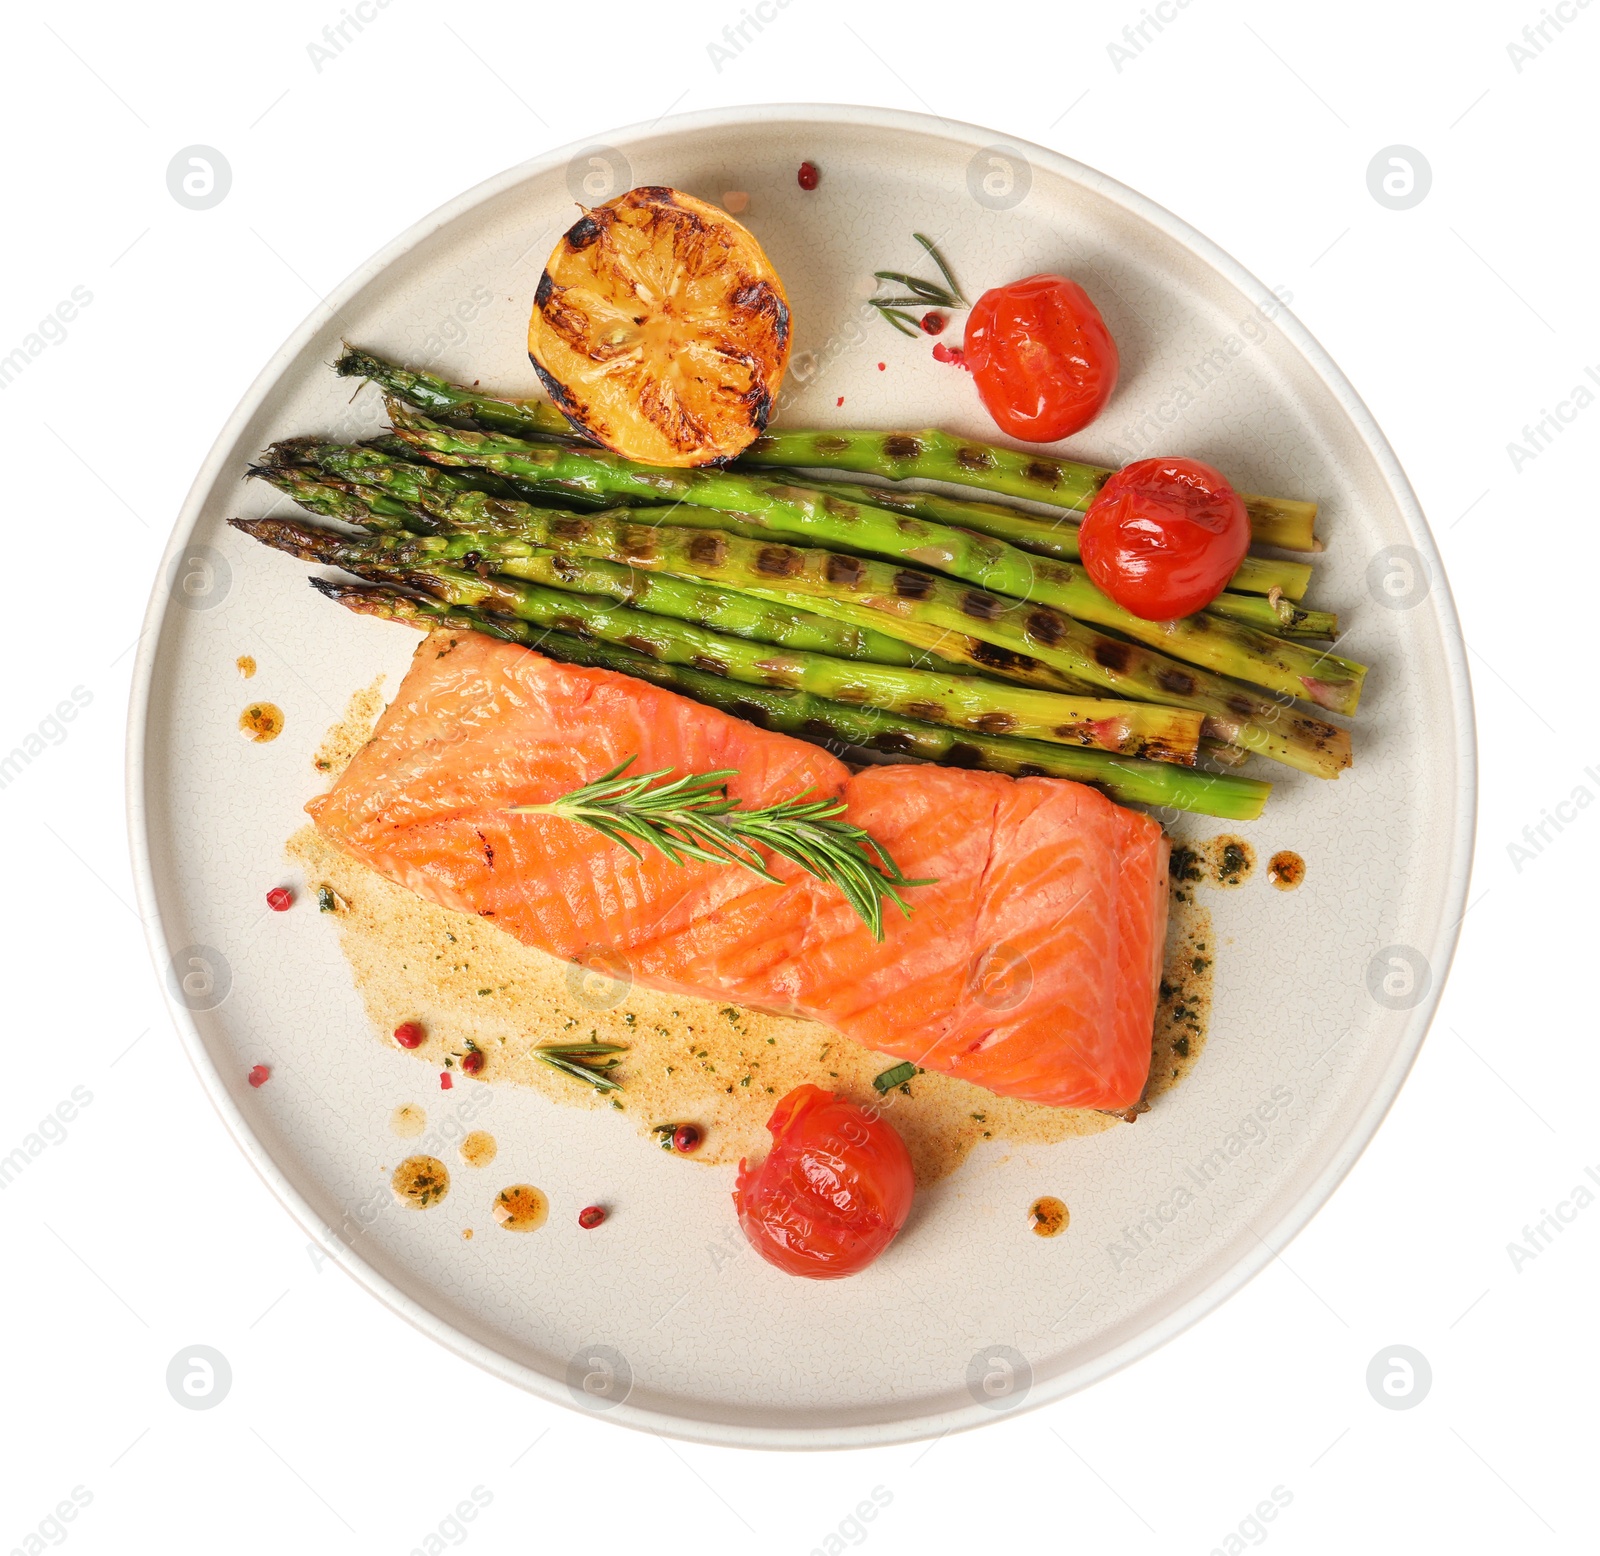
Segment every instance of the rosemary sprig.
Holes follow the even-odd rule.
[[[900,271],[880,270],[873,272],[878,282],[895,282],[911,295],[873,298],[869,301],[888,322],[903,333],[913,335],[921,333],[918,318],[903,313],[900,309],[933,307],[952,309],[969,306],[947,263],[933,241],[920,232],[912,235],[934,261],[945,283],[941,285]]]
[[[737,776],[736,769],[692,774],[652,787],[672,773],[671,768],[633,777],[624,776],[636,758],[630,757],[597,780],[551,802],[510,807],[514,813],[558,816],[588,825],[641,859],[644,844],[680,866],[690,859],[739,865],[770,881],[776,881],[759,851],[763,848],[792,862],[815,878],[836,886],[879,941],[883,939],[882,899],[888,898],[907,917],[911,911],[900,889],[934,884],[933,880],[908,880],[890,856],[862,829],[837,819],[847,807],[842,799],[806,799],[809,789],[792,799],[746,811],[727,795],[726,781]]]
[[[539,1045],[532,1050],[533,1056],[562,1073],[586,1082],[601,1092],[621,1090],[620,1083],[612,1079],[607,1072],[622,1062],[618,1056],[628,1051],[626,1045],[597,1042],[580,1043]]]

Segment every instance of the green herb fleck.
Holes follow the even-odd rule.
[[[897,1065],[881,1073],[875,1077],[872,1084],[880,1095],[911,1080],[919,1071],[915,1064],[908,1061]]]

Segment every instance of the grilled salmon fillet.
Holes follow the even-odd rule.
[[[875,766],[855,774],[826,751],[611,671],[573,667],[477,633],[437,632],[424,639],[394,701],[334,787],[306,807],[325,836],[385,876],[436,903],[485,918],[526,944],[567,959],[605,949],[645,985],[819,1020],[870,1049],[1016,1097],[1056,1105],[1123,1110],[1138,1102],[1147,1078],[1165,932],[1167,845],[1158,825],[1077,783],[917,765]],[[908,892],[910,918],[885,905],[885,940],[876,942],[839,891],[776,859],[772,883],[738,867],[632,856],[585,825],[558,817],[508,814],[509,806],[547,802],[591,781],[632,755],[636,772],[736,770],[729,792],[747,807],[772,803],[807,790],[846,798],[848,820],[866,829],[910,878],[937,878]]]

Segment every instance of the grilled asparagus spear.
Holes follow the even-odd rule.
[[[1162,760],[1193,763],[1200,735],[1201,717],[1183,709],[1071,696],[987,680],[835,658],[819,653],[778,649],[616,603],[613,599],[527,583],[501,573],[484,576],[446,561],[411,555],[428,542],[409,541],[406,562],[396,566],[396,548],[289,520],[234,520],[233,526],[267,544],[307,560],[328,563],[382,581],[395,580],[427,591],[443,602],[530,621],[540,626],[578,632],[755,685],[794,686],[837,701],[875,706],[923,720],[982,733],[1004,733]],[[543,565],[552,573],[585,565],[544,554]],[[781,608],[750,599],[747,613],[782,614]],[[536,554],[520,560],[531,572],[542,564]]]
[[[917,433],[780,431],[763,434],[741,457],[746,465],[831,468],[877,475],[893,480],[916,478],[941,480],[1079,510],[1086,508],[1112,470],[998,448],[935,431]],[[563,416],[548,402],[491,397],[428,374],[402,368],[370,353],[347,347],[334,367],[342,376],[361,376],[438,419],[526,437],[575,435]],[[1293,500],[1245,496],[1256,542],[1289,550],[1319,550],[1312,531],[1317,505]]]
[[[1036,453],[1022,452],[959,437],[935,428],[912,432],[850,431],[771,431],[757,438],[740,456],[741,465],[838,469],[878,475],[892,480],[917,479],[938,480],[1080,511],[1086,509],[1113,470]],[[1242,494],[1255,542],[1297,552],[1319,550],[1313,531],[1316,503]]]
[[[740,568],[739,562],[760,555],[754,544],[737,547],[729,568],[690,570],[688,560],[726,535],[706,541],[672,524],[672,551],[682,565],[656,557],[648,535],[629,548],[621,538],[637,527],[682,515],[683,509],[617,509],[597,516],[597,526],[585,522],[590,516],[497,501],[485,504],[476,492],[447,484],[457,472],[384,459],[363,448],[327,444],[316,451],[319,465],[271,463],[255,467],[249,473],[270,483],[310,511],[368,529],[393,532],[399,526],[421,535],[441,530],[482,538],[451,550],[453,560],[481,549],[492,557],[525,556],[528,547],[544,547],[562,556],[616,561],[721,583],[750,595],[859,629],[860,649],[826,648],[855,657],[959,673],[963,669],[1052,690],[1099,696],[1104,691],[1028,655],[1008,652],[975,637],[906,617],[888,617],[846,599],[805,597],[775,587],[758,566]],[[719,517],[710,510],[694,510],[704,520]],[[887,636],[899,642],[899,649],[881,640]]]
[[[962,675],[976,674],[976,665],[940,655],[878,630],[871,621],[853,623],[813,612],[803,603],[782,612],[761,608],[765,603],[727,587],[710,587],[665,575],[649,575],[609,559],[610,553],[567,547],[539,549],[538,545],[460,532],[452,541],[394,527],[403,521],[420,525],[418,511],[380,489],[330,481],[303,467],[258,467],[251,470],[316,514],[380,531],[384,536],[383,565],[395,569],[441,560],[475,568],[488,561],[497,570],[545,584],[604,595],[645,610],[758,641],[840,657]],[[549,534],[550,512],[530,508],[529,531]],[[368,562],[378,565],[376,552]]]
[[[870,503],[931,521],[974,530],[1035,553],[1066,561],[1079,560],[1078,521],[1064,512],[1046,518],[1003,504],[947,496],[915,488],[811,478],[796,472],[767,469],[767,475],[809,487],[848,502]],[[1247,556],[1229,583],[1230,590],[1250,594],[1265,594],[1277,587],[1289,601],[1302,600],[1313,571],[1308,563],[1275,558]]]
[[[1123,609],[1094,586],[1080,568],[1036,557],[1004,542],[863,505],[844,503],[735,470],[656,468],[636,465],[600,450],[523,440],[444,427],[391,399],[391,416],[400,435],[431,458],[557,486],[575,485],[599,495],[642,497],[757,516],[776,533],[869,553],[921,568],[933,568],[990,592],[1050,606],[1217,673],[1253,683],[1282,696],[1306,699],[1330,711],[1355,712],[1365,667],[1203,612],[1171,622],[1149,622]]]
[[[302,438],[275,444],[268,456],[268,466],[291,469],[307,464],[319,466],[328,474],[377,484],[385,478],[385,466],[397,462],[404,469],[389,474],[438,496],[476,490],[492,496],[530,501],[545,507],[557,502],[592,508],[605,507],[613,498],[567,484],[544,486],[466,468],[429,465],[402,439],[383,439],[355,447]],[[1310,569],[1303,564],[1247,557],[1234,581],[1241,592],[1225,591],[1207,608],[1210,612],[1264,632],[1295,639],[1336,638],[1338,620],[1330,613],[1303,609],[1293,602],[1304,592]],[[986,504],[964,504],[925,493],[824,482],[813,489],[835,494],[860,493],[867,502],[881,496],[894,511],[919,512],[941,524],[958,523],[957,509],[1012,514],[1007,525],[972,523],[965,527],[998,536],[1039,555],[1077,557],[1076,525],[1039,519]],[[674,506],[670,522],[685,527],[716,527],[750,538],[763,538],[772,527],[750,515],[679,504]],[[1052,536],[1052,546],[1036,543],[1041,535]],[[1274,600],[1260,598],[1274,589],[1280,592]],[[643,501],[625,494],[617,501]]]
[[[417,597],[393,587],[311,580],[313,587],[353,611],[432,630],[477,631],[523,644],[562,661],[633,675],[755,723],[831,747],[851,747],[1022,776],[1053,776],[1096,784],[1117,801],[1246,821],[1260,816],[1271,785],[1258,780],[1012,737],[959,733],[876,709],[845,706],[798,690],[747,686],[689,667],[671,664],[620,646]]]
[[[427,504],[429,516],[445,528],[466,530],[728,585],[752,594],[782,588],[786,604],[805,596],[816,614],[840,614],[839,601],[848,603],[847,620],[860,624],[862,610],[873,611],[891,635],[916,627],[912,641],[950,658],[970,659],[991,673],[1039,684],[1036,665],[1064,674],[1074,687],[1202,711],[1209,737],[1239,745],[1322,777],[1333,777],[1349,763],[1349,734],[1239,686],[1089,628],[1046,607],[1029,607],[940,578],[849,555],[635,522],[640,513],[557,514],[467,493]],[[386,495],[424,495],[405,466],[381,468]]]

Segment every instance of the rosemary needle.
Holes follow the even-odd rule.
[[[873,305],[887,321],[903,334],[915,336],[921,333],[916,320],[899,309],[882,302],[874,301]]]
[[[894,281],[905,287],[924,302],[951,308],[956,304],[954,294],[935,284],[902,272],[886,271],[874,271],[874,279]]]
[[[620,1090],[620,1084],[606,1073],[621,1062],[617,1055],[627,1052],[626,1046],[596,1042],[540,1045],[532,1049],[533,1056],[555,1069],[574,1078],[583,1080],[601,1092]]]
[[[625,774],[635,759],[631,756],[600,778],[551,802],[510,807],[513,813],[557,816],[584,823],[640,858],[644,844],[680,866],[690,859],[739,865],[768,880],[777,881],[764,862],[761,848],[789,860],[814,877],[838,888],[878,941],[883,939],[882,899],[887,898],[907,917],[911,911],[900,889],[935,884],[932,880],[908,880],[890,856],[862,829],[838,819],[846,807],[842,799],[806,799],[810,791],[759,809],[743,809],[727,795],[726,782],[738,774],[732,769],[683,776],[668,782],[672,768],[630,777]]]
[[[967,301],[947,264],[934,242],[922,233],[913,233],[913,237],[928,253],[940,271],[952,295],[961,305],[966,306]]]

